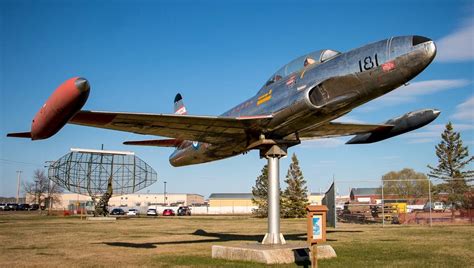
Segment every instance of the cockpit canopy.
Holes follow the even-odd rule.
[[[291,74],[299,71],[306,67],[306,66],[316,64],[320,64],[333,58],[342,53],[333,50],[325,49],[327,50],[321,50],[315,51],[297,58],[285,65],[272,75],[268,81],[266,82],[264,88]]]

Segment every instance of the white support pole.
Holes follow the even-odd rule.
[[[266,157],[268,161],[268,224],[268,231],[263,239],[262,244],[287,244],[283,236],[280,232],[280,195],[279,172],[279,158],[287,154],[281,152],[281,148],[274,148],[273,153],[267,153]],[[280,153],[275,153],[276,150]]]

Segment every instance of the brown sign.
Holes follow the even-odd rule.
[[[311,205],[306,207],[308,213],[307,230],[307,239],[309,244],[311,245],[327,241],[326,240],[326,217],[328,209],[325,205]]]

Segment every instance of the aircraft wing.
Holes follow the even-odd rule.
[[[259,133],[268,123],[272,117],[271,115],[264,115],[240,117],[197,116],[189,115],[163,114],[131,113],[113,112],[89,111],[80,110],[74,117],[70,119],[68,123],[87,126],[129,132],[147,135],[154,135],[168,137],[176,139],[185,140],[197,141],[209,143],[224,143],[232,141],[245,139],[248,133],[255,132]]]
[[[319,126],[312,128],[306,129],[298,133],[300,139],[305,140],[317,138],[323,138],[343,136],[354,135],[373,132],[380,132],[392,129],[395,125],[379,124],[361,124],[351,123],[333,122],[329,122],[329,123]]]

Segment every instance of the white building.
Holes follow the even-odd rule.
[[[136,193],[134,194],[130,194],[118,196],[112,196],[109,202],[109,207],[147,207],[151,205],[162,205],[166,206],[185,205],[204,204],[204,196],[197,194],[175,193],[166,193],[166,201],[164,194],[152,193]],[[78,202],[79,203],[83,204],[92,200],[90,196],[72,193],[63,193],[61,196],[61,202],[54,204],[54,209],[69,209],[72,207],[76,207]]]

